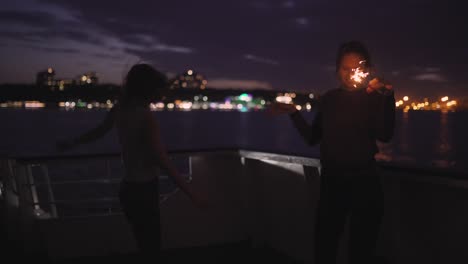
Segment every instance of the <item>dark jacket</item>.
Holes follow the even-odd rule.
[[[389,142],[393,135],[395,119],[395,101],[393,91],[388,94],[382,94],[377,92],[367,93],[364,89],[352,91],[341,89],[335,89],[329,91],[322,96],[319,101],[317,113],[312,125],[308,124],[301,114],[297,111],[291,115],[294,124],[309,145],[314,145],[320,143],[320,155],[322,166],[354,168],[361,168],[366,167],[375,161],[374,156],[378,151],[376,140],[384,142]]]

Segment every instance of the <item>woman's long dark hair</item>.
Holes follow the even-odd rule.
[[[338,72],[341,62],[344,56],[351,53],[357,54],[361,56],[366,62],[365,65],[367,67],[372,67],[371,57],[369,52],[365,45],[362,43],[358,41],[351,41],[341,44],[338,50],[336,60],[336,71]]]
[[[119,102],[123,104],[127,103],[131,101],[148,101],[161,98],[165,92],[168,86],[168,80],[166,75],[158,71],[149,64],[135,64],[129,71],[126,76],[122,89],[120,97]]]

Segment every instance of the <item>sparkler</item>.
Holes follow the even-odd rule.
[[[361,83],[369,74],[369,72],[365,72],[360,68],[362,67],[359,67],[352,69],[353,74],[349,78],[355,82],[354,87],[357,88],[357,85]],[[363,60],[359,62],[360,65],[363,64],[367,61]]]

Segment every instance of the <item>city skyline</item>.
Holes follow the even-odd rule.
[[[463,34],[464,19],[461,8],[441,1],[392,1],[385,4],[367,1],[344,3],[325,1],[238,1],[234,3],[219,3],[215,1],[206,1],[194,3],[179,1],[164,2],[136,1],[130,3],[103,1],[56,1],[23,0],[4,3],[0,8],[0,42],[2,61],[0,65],[0,83],[33,83],[36,73],[49,67],[56,69],[58,76],[75,76],[75,73],[95,71],[103,83],[120,84],[126,72],[134,63],[148,62],[171,77],[190,69],[206,74],[209,88],[258,88],[280,90],[323,92],[336,87],[334,68],[336,48],[344,41],[354,39],[363,41],[371,52],[378,73],[393,83],[397,93],[412,96],[438,97],[447,94],[458,96],[467,96],[468,77],[464,73],[466,66],[461,61],[468,56],[466,48],[468,41]]]

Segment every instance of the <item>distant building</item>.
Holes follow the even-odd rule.
[[[76,85],[76,81],[72,79],[57,79],[59,80],[55,80],[55,88],[60,91],[63,91]]]
[[[77,77],[76,83],[82,86],[95,85],[99,84],[98,83],[98,78],[95,72],[89,72],[81,75]]]
[[[185,72],[184,73],[179,75],[170,81],[170,88],[173,89],[197,89],[202,90],[206,88],[207,82],[206,77],[201,74],[197,73],[190,69]]]
[[[55,81],[54,76],[55,78],[55,72],[53,68],[48,68],[47,70],[37,73],[36,84],[37,86],[42,87],[52,87],[55,85]]]
[[[71,78],[63,79],[55,79],[55,70],[52,68],[48,68],[47,70],[37,73],[36,83],[38,87],[45,87],[52,91],[63,91],[70,88],[77,86],[83,86],[98,85],[98,78],[95,72],[90,72],[79,75],[76,79],[69,79]]]

